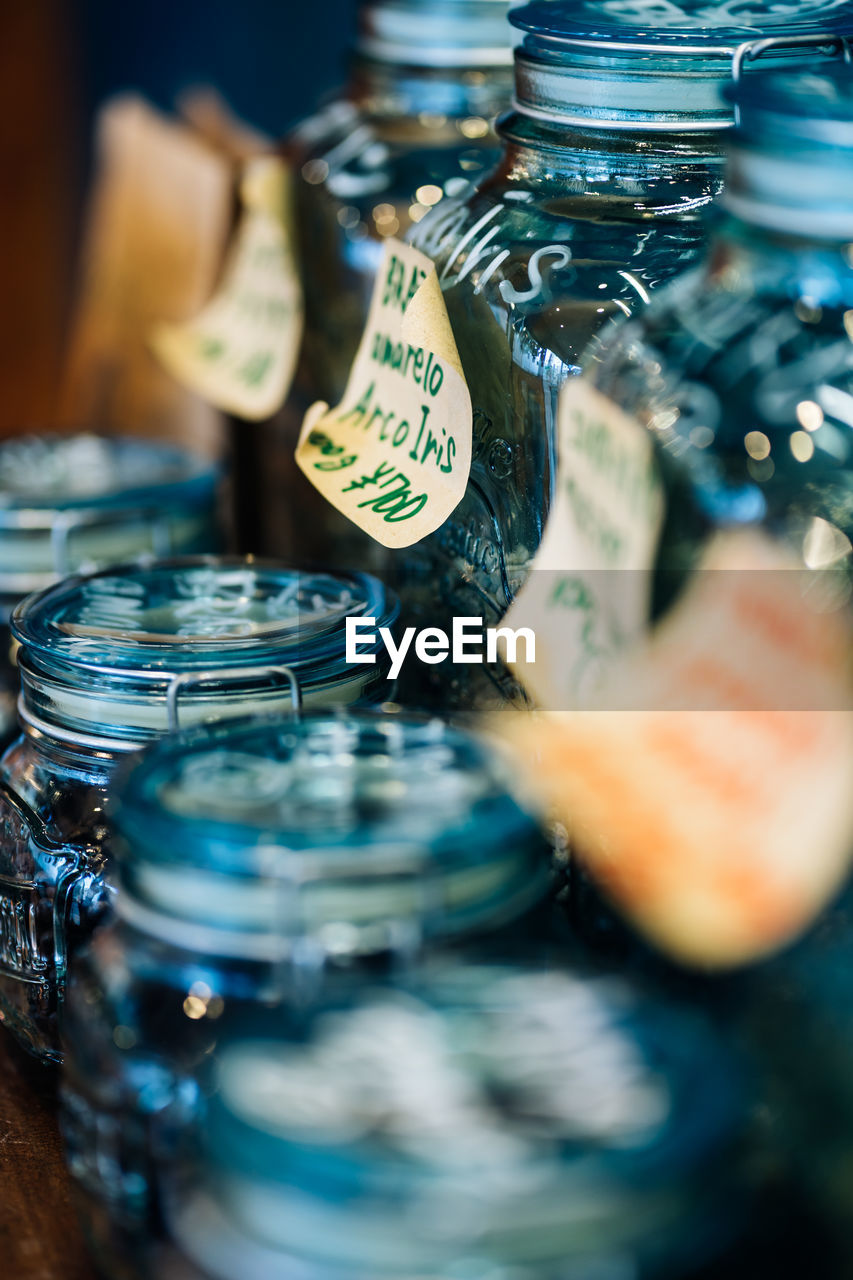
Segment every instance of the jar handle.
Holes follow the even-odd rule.
[[[297,676],[291,667],[282,665],[250,666],[235,668],[213,669],[204,671],[183,673],[172,678],[167,688],[167,721],[169,733],[176,732],[180,729],[179,716],[179,699],[182,692],[191,687],[213,681],[236,681],[253,677],[259,678],[268,676],[289,684],[293,712],[297,717],[301,712],[303,703],[302,692]]]
[[[777,49],[794,49],[808,47],[823,49],[832,54],[841,54],[845,62],[849,64],[853,61],[850,38],[839,35],[829,35],[813,34],[800,36],[783,37],[770,37],[755,41],[744,42],[735,50],[732,59],[732,78],[735,83],[741,82],[745,63],[755,61],[769,51]],[[735,104],[734,121],[736,126],[740,126],[740,107]]]
[[[95,528],[100,525],[130,524],[137,520],[150,524],[152,543],[152,555],[158,559],[166,558],[173,553],[172,534],[167,518],[155,507],[139,507],[117,512],[105,512],[93,510],[61,511],[57,513],[51,525],[51,549],[54,573],[57,578],[63,578],[71,572],[69,545],[71,534],[79,530]]]

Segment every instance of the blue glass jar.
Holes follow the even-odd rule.
[[[307,575],[275,565],[210,557],[131,566],[66,580],[18,605],[12,620],[22,684],[20,711],[23,734],[0,759],[0,1017],[29,1050],[48,1060],[60,1057],[56,1026],[70,957],[104,913],[108,903],[109,835],[107,821],[115,770],[128,755],[175,726],[290,708],[294,681],[305,702],[382,701],[389,687],[380,655],[377,665],[348,668],[345,659],[345,617],[366,612],[392,623],[397,609],[379,582],[364,575]]]
[[[201,1156],[193,1177],[172,1180],[166,1208],[173,1241],[206,1280],[285,1280],[377,1279],[588,1280],[598,1276],[681,1275],[730,1243],[738,1179],[730,1148],[737,1093],[731,1064],[703,1022],[679,1009],[651,1004],[621,981],[583,978],[569,972],[461,965],[435,970],[419,981],[362,990],[350,1005],[326,1006],[284,1036],[258,1021],[254,1037],[224,1046],[217,1055]]]
[[[79,434],[67,436],[26,436],[0,442],[0,744],[5,745],[15,733],[18,677],[10,657],[11,637],[7,628],[13,607],[24,597],[73,572],[92,570],[151,554],[160,556],[218,552],[224,545],[219,497],[221,475],[217,467],[182,451],[144,441]]]
[[[446,194],[457,196],[492,165],[499,151],[491,120],[509,104],[512,84],[508,0],[360,0],[358,40],[348,86],[288,136],[283,151],[295,173],[295,208],[305,305],[305,333],[292,391],[282,412],[268,425],[237,424],[234,439],[240,483],[244,549],[283,555],[299,561],[372,570],[381,562],[381,549],[322,500],[294,463],[293,456],[305,412],[317,399],[336,405],[342,396],[366,320],[374,280],[387,236],[401,236]]]
[[[707,243],[703,214],[723,185],[723,144],[734,115],[718,94],[758,51],[770,65],[821,61],[821,33],[853,33],[853,7],[846,4],[640,4],[592,0],[575,3],[546,0],[512,10],[511,21],[522,33],[517,53],[514,109],[498,123],[505,145],[501,162],[466,199],[445,202],[419,224],[409,239],[435,261],[473,404],[473,459],[467,493],[441,529],[394,558],[404,611],[419,625],[446,625],[447,615],[483,617],[489,626],[502,617],[529,570],[551,502],[555,475],[557,397],[563,383],[580,372],[582,352],[605,320],[642,311],[654,290],[695,264]],[[468,669],[435,668],[443,697],[479,702],[491,695],[483,680],[475,684]],[[493,670],[499,700],[508,692],[500,670]]]
[[[703,266],[659,297],[644,316],[601,338],[590,351],[587,373],[596,387],[651,433],[666,491],[667,512],[658,554],[658,610],[664,606],[694,566],[715,530],[754,528],[777,540],[803,566],[849,572],[853,555],[853,345],[851,327],[853,312],[853,75],[844,67],[804,76],[776,73],[746,77],[732,94],[742,121],[733,143],[724,213]]]
[[[87,1232],[108,1274],[133,1273],[162,1232],[159,1174],[171,1168],[204,1120],[206,1070],[223,1043],[266,1008],[278,1027],[297,1020],[319,1000],[356,988],[369,977],[406,968],[482,935],[514,929],[547,890],[549,853],[534,821],[509,797],[504,766],[478,741],[441,723],[386,711],[337,711],[238,726],[221,725],[164,739],[146,751],[119,791],[115,819],[120,837],[115,920],[97,932],[72,973],[63,1025],[66,1052],[62,1108],[66,1146]]]

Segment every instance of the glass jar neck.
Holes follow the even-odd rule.
[[[114,751],[94,745],[83,746],[69,742],[52,734],[48,725],[41,729],[23,720],[22,725],[23,734],[29,749],[41,765],[62,774],[65,778],[76,776],[91,783],[93,779],[102,784],[107,784],[126,761],[126,752]]]
[[[510,65],[466,68],[415,66],[381,61],[359,55],[354,60],[347,94],[365,114],[373,118],[404,116],[448,116],[458,118],[480,116],[490,119],[507,106],[512,93],[512,71]]]
[[[500,119],[498,129],[506,144],[497,174],[498,180],[527,186],[538,183],[560,185],[569,193],[592,195],[598,189],[603,196],[644,205],[650,197],[654,204],[679,210],[692,202],[703,207],[722,189],[725,161],[723,132],[687,134],[677,132],[649,134],[626,131],[569,128],[532,120],[521,113],[511,112]]]
[[[210,870],[178,860],[155,862],[137,850],[120,868],[120,913],[136,927],[163,942],[190,946],[204,953],[323,968],[341,963],[406,963],[427,950],[498,931],[522,920],[542,900],[547,886],[539,842],[527,836],[490,860],[423,858],[399,857],[399,864],[379,868],[376,850],[355,848],[351,864],[335,868],[322,852],[296,852],[273,845],[245,849],[243,875],[225,874],[213,855]]]
[[[260,714],[288,714],[293,710],[294,676],[288,667],[256,666],[230,672],[212,670],[175,676],[167,672],[123,672],[93,668],[88,671],[41,664],[23,649],[17,654],[21,683],[19,717],[25,729],[65,745],[65,750],[124,756],[171,731],[215,720],[239,719]]]
[[[356,46],[359,53],[387,63],[413,63],[421,67],[450,68],[491,68],[512,65],[511,35],[508,23],[509,0],[362,0],[359,6],[359,33]]]
[[[653,133],[725,131],[732,124],[732,112],[721,97],[720,89],[730,78],[731,56],[702,59],[655,55],[638,58],[637,54],[613,54],[609,49],[575,49],[563,60],[530,58],[520,51],[515,62],[515,100],[519,110],[530,117],[571,128],[588,126],[619,131],[626,129]]]

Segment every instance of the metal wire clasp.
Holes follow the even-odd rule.
[[[755,41],[748,41],[737,47],[732,58],[732,76],[734,83],[739,83],[742,78],[745,63],[755,61],[769,51],[776,49],[792,49],[807,47],[824,50],[829,54],[841,54],[845,62],[849,64],[853,61],[853,54],[849,38],[838,35],[834,36],[828,35],[815,34],[811,35],[784,37],[770,37]],[[739,104],[735,104],[734,115],[735,126],[739,126],[741,121]]]
[[[301,687],[293,669],[285,665],[267,665],[235,668],[214,669],[198,672],[183,673],[172,678],[167,689],[167,724],[169,733],[177,732],[180,728],[179,717],[179,697],[189,688],[214,681],[238,682],[243,679],[270,677],[289,685],[293,712],[298,716],[301,712],[303,703]]]

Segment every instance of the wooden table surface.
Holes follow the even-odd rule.
[[[64,1167],[56,1116],[56,1074],[20,1052],[4,1029],[0,1028],[0,1275],[13,1280],[95,1280],[96,1273],[90,1261],[72,1207],[68,1176]]]

